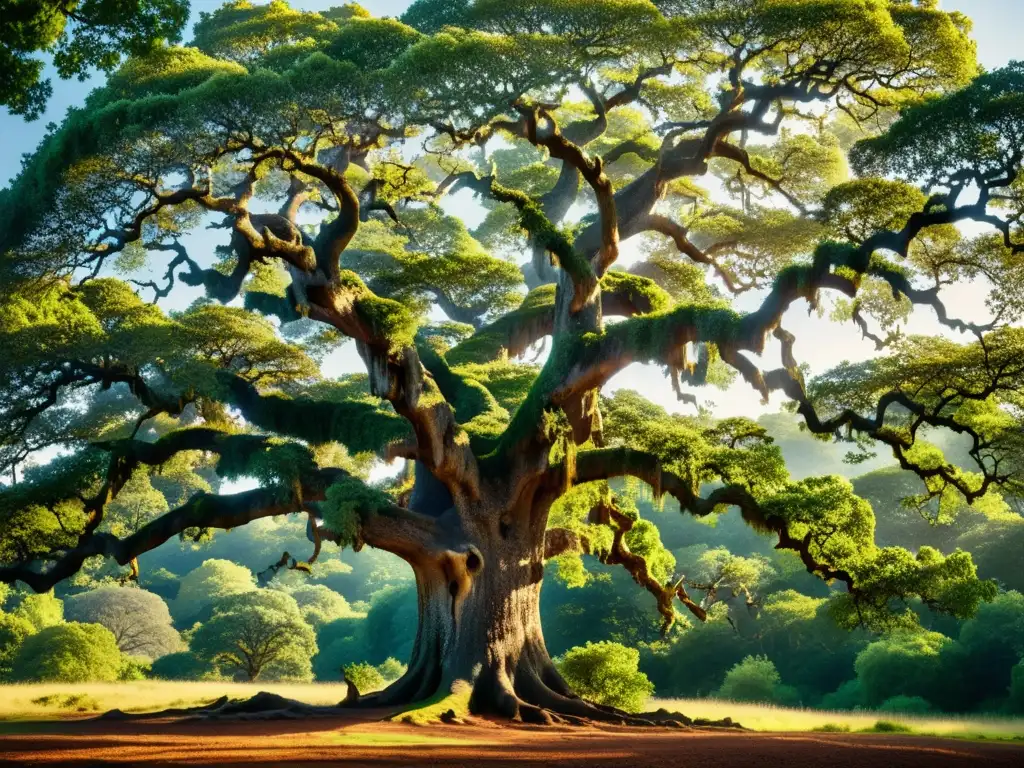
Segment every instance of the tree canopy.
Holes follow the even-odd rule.
[[[478,665],[475,627],[516,626],[517,683],[496,665],[477,679],[472,706],[530,718],[597,713],[573,702],[543,648],[535,605],[514,621],[495,612],[520,610],[500,590],[538,590],[544,560],[557,558],[565,579],[584,579],[582,554],[622,568],[655,599],[665,628],[684,611],[703,621],[710,603],[692,599],[687,589],[750,595],[765,564],[710,551],[685,575],[636,498],[673,496],[683,513],[702,519],[738,507],[744,521],[830,585],[829,613],[844,627],[907,628],[920,622],[912,603],[965,619],[998,593],[964,551],[877,545],[872,507],[840,476],[792,478],[773,438],[757,423],[696,408],[696,393],[742,380],[766,399],[780,393],[813,435],[849,443],[851,462],[882,448],[925,483],[908,504],[947,519],[972,505],[994,509],[1020,490],[1022,350],[1021,181],[1024,75],[1020,64],[981,73],[965,18],[929,0],[477,0],[459,3],[418,0],[400,20],[374,18],[354,3],[322,14],[238,1],[201,16],[190,45],[161,44],[131,57],[46,137],[0,200],[1,465],[13,481],[0,492],[0,579],[44,591],[103,557],[137,575],[137,557],[176,535],[196,541],[268,516],[306,514],[312,554],[285,553],[270,569],[310,570],[325,542],[387,550],[411,563],[426,607],[409,671],[382,699],[424,697],[439,656],[452,677]],[[857,327],[879,352],[807,380],[787,312],[802,306]],[[636,393],[601,389],[634,363],[654,365],[672,382],[681,410],[672,414]],[[985,287],[990,319],[959,316],[945,305],[948,287],[972,281]],[[956,463],[925,438],[950,431],[970,442],[965,462]],[[364,370],[337,376],[325,361],[351,343]],[[367,482],[373,460],[409,462],[392,484]],[[906,335],[912,312],[936,319],[943,335]],[[252,491],[217,493],[222,480],[254,479]],[[257,676],[252,658],[209,651]],[[202,607],[185,583],[177,603]],[[25,468],[43,450],[57,458]]]
[[[60,77],[86,79],[92,67],[110,72],[120,63],[124,55],[141,55],[165,41],[178,42],[188,16],[189,0],[18,0],[2,0],[0,10],[4,23],[0,31],[0,104],[12,112],[30,119],[38,117],[52,93],[51,81],[43,79],[44,61],[39,54],[49,54]]]

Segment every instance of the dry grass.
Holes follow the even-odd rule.
[[[873,731],[878,722],[893,723],[907,727],[912,733],[965,738],[1024,739],[1024,719],[978,715],[916,715],[887,712],[857,711],[831,711],[777,707],[772,705],[743,703],[714,699],[655,699],[650,702],[650,707],[682,712],[691,717],[717,720],[728,716],[751,730],[782,732],[808,732],[816,729],[825,730]]]
[[[0,685],[0,720],[39,720],[59,718],[93,716],[97,712],[117,708],[127,711],[151,711],[174,707],[188,707],[210,702],[224,695],[234,698],[245,698],[264,690],[313,704],[331,704],[342,700],[347,692],[344,684],[317,683],[313,684],[146,681],[128,683]],[[1024,739],[1024,720],[991,716],[937,716],[871,712],[829,711],[787,708],[710,699],[678,700],[654,699],[649,706],[682,712],[691,717],[717,720],[728,716],[748,728],[759,731],[803,732],[821,730],[870,731],[881,721],[907,726],[913,733],[965,738]],[[417,709],[402,713],[396,720],[406,717],[416,723],[436,722],[442,712],[453,709],[458,717],[464,717],[468,707],[468,686],[459,686],[448,695],[440,696]],[[63,700],[89,701],[89,712],[53,704]]]
[[[151,711],[174,707],[188,707],[210,702],[224,695],[234,698],[247,698],[260,691],[268,691],[313,704],[332,704],[343,700],[347,691],[344,684],[319,683],[311,684],[261,683],[251,684],[213,681],[207,682],[152,681],[121,683],[70,684],[57,683],[14,685],[0,685],[0,719],[49,719],[75,714],[73,709],[62,709],[36,701],[49,697],[84,696],[95,702],[95,710],[102,711],[118,708],[127,711]]]

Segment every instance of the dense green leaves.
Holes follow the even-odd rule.
[[[0,7],[4,22],[0,40],[0,103],[14,113],[33,119],[44,109],[52,90],[50,82],[41,78],[44,63],[36,54],[52,52],[54,65],[62,79],[77,76],[84,79],[92,66],[108,71],[114,68],[125,54],[141,55],[163,40],[178,41],[188,15],[189,3],[185,0],[89,0],[71,3],[54,0],[27,2],[4,0]]]

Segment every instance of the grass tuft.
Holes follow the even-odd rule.
[[[871,733],[912,733],[913,729],[909,726],[905,724],[887,720],[879,720],[871,727],[866,729],[862,732]]]
[[[833,733],[850,733],[850,725],[833,723],[826,723],[822,725],[812,728],[812,732]]]
[[[1010,740],[1017,739],[1024,740],[1024,718],[1019,718],[982,714],[959,715],[953,714],[920,714],[881,712],[864,710],[844,711],[781,707],[769,704],[757,704],[714,699],[683,699],[675,700],[655,699],[648,703],[648,710],[663,707],[668,710],[681,712],[691,717],[718,721],[727,716],[749,729],[766,732],[817,732],[910,733],[948,738]],[[905,730],[876,730],[879,723],[890,724]],[[833,728],[845,728],[835,732]]]

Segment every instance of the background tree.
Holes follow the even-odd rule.
[[[129,656],[142,656],[155,660],[167,654],[182,650],[182,640],[172,625],[167,604],[158,596],[143,589],[108,586],[73,596],[65,601],[65,618],[70,621],[100,624],[112,632],[121,651]]]
[[[214,607],[213,616],[193,634],[191,649],[194,653],[247,681],[262,679],[308,680],[312,677],[311,660],[317,651],[314,631],[303,621],[295,599],[280,592],[263,590],[257,592],[243,593],[220,600]]]
[[[732,510],[812,574],[845,590],[829,599],[829,613],[842,627],[911,628],[920,625],[919,605],[964,619],[997,593],[965,552],[878,544],[871,506],[840,476],[792,478],[765,428],[749,420],[671,414],[633,394],[601,399],[600,388],[634,362],[660,365],[685,404],[704,388],[742,379],[765,398],[783,395],[812,434],[847,441],[854,462],[882,447],[925,485],[910,503],[947,521],[968,506],[996,508],[1019,481],[1021,368],[1019,194],[1023,78],[1019,65],[979,75],[965,19],[928,3],[772,0],[478,0],[466,4],[416,3],[404,23],[348,9],[321,14],[234,3],[201,18],[192,47],[165,46],[128,61],[47,139],[0,201],[0,251],[4,476],[46,447],[68,450],[0,493],[0,579],[45,591],[102,555],[136,575],[139,557],[177,535],[193,543],[266,517],[303,513],[315,561],[327,542],[386,550],[406,560],[415,574],[419,620],[407,673],[369,702],[396,705],[423,698],[456,679],[473,679],[472,711],[540,721],[610,715],[576,696],[551,661],[541,628],[539,597],[546,559],[579,583],[582,554],[624,571],[651,596],[666,631],[684,609],[696,622],[717,617],[700,603],[638,498],[671,496],[684,513],[703,519]],[[806,381],[786,312],[805,302],[857,327],[879,346],[879,355]],[[180,499],[136,530],[118,529],[109,509],[139,470],[153,476],[175,461]],[[971,279],[989,287],[990,322],[950,316],[942,288]],[[366,373],[323,377],[317,365],[350,338]],[[921,307],[949,328],[950,338],[907,337],[900,332],[911,310]],[[413,465],[389,488],[365,483],[367,454]],[[950,430],[967,440],[967,469],[924,440],[926,430]],[[488,214],[474,233],[451,216],[468,195],[477,195]],[[253,490],[222,494],[209,475],[255,481]],[[312,570],[310,562],[285,552],[269,570]],[[501,255],[522,251],[521,283]],[[976,222],[987,234],[966,238],[955,224]],[[209,224],[221,237],[213,247],[195,234]],[[641,255],[631,265],[621,244],[633,237]]]
[[[255,579],[249,570],[228,560],[209,559],[181,578],[177,595],[172,606],[173,613],[179,623],[184,626],[197,619],[212,606],[219,601],[234,595],[249,593],[256,589]]]

